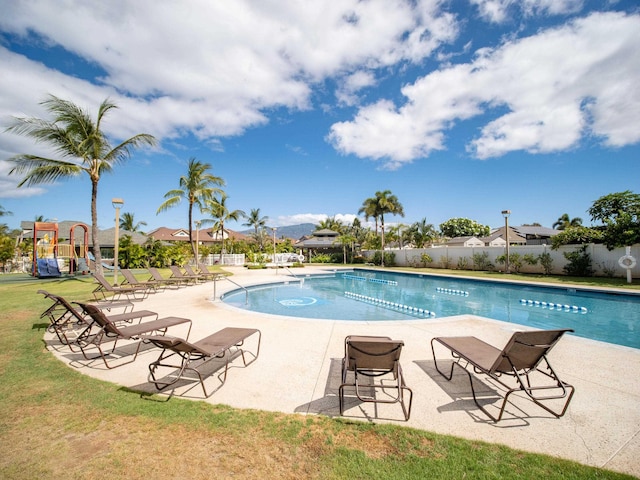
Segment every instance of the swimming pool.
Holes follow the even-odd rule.
[[[301,282],[290,276],[290,281],[274,284],[256,286],[232,291],[222,296],[224,302],[238,308],[270,314],[321,319],[375,321],[426,319],[465,314],[471,314],[538,328],[573,328],[575,335],[640,349],[640,295],[603,293],[563,287],[548,287],[437,276],[360,270],[354,270],[325,275],[303,277]]]

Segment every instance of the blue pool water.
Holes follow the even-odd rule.
[[[542,329],[570,328],[575,330],[575,335],[640,349],[640,295],[603,293],[562,287],[545,287],[436,276],[354,270],[329,275],[304,277],[302,282],[293,280],[283,283],[250,287],[247,295],[244,290],[235,290],[224,295],[222,301],[238,308],[270,314],[323,319],[380,321],[436,318],[465,314],[472,314]]]

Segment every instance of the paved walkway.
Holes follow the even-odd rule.
[[[178,316],[192,318],[193,324],[190,339],[195,341],[226,326],[253,327],[262,331],[262,345],[259,359],[247,368],[231,368],[226,384],[208,399],[209,403],[288,413],[338,415],[337,389],[340,382],[340,362],[343,356],[345,336],[354,334],[381,335],[403,340],[402,364],[407,382],[415,393],[411,418],[408,422],[402,421],[402,412],[398,404],[375,409],[371,404],[353,404],[345,413],[346,417],[365,421],[390,422],[440,433],[506,445],[513,448],[553,455],[587,464],[640,476],[640,350],[590,340],[568,335],[563,338],[551,353],[551,362],[561,378],[576,387],[576,393],[566,415],[558,420],[526,399],[517,398],[508,407],[504,419],[497,424],[489,421],[477,408],[470,397],[467,378],[463,374],[448,383],[435,371],[429,341],[435,336],[474,335],[496,345],[502,345],[514,331],[525,327],[469,315],[455,317],[391,322],[354,322],[327,320],[311,320],[258,314],[233,308],[219,301],[220,294],[238,287],[228,281],[222,280],[215,285],[211,282],[152,295],[134,308],[159,312],[161,316]],[[144,391],[155,391],[147,381],[148,364],[158,356],[158,349],[144,350],[135,362],[109,371],[102,362],[94,361],[89,365],[80,365],[75,356],[60,348],[55,352],[63,361],[70,362],[87,375]],[[250,270],[234,266],[232,280],[244,286],[287,280],[287,272],[271,270]],[[203,399],[202,390],[198,387],[176,392],[186,398]],[[318,273],[320,268],[306,267],[294,273]],[[207,386],[216,387],[215,374],[207,380]],[[173,333],[179,336],[184,335],[179,326]],[[233,365],[239,367],[243,364],[238,359]]]

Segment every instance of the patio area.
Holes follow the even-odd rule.
[[[575,386],[576,392],[565,417],[557,419],[520,395],[512,400],[502,421],[494,424],[473,404],[466,375],[458,373],[449,383],[435,371],[430,345],[434,336],[474,335],[494,345],[503,345],[514,331],[525,327],[470,315],[409,321],[361,322],[303,319],[252,313],[228,306],[219,300],[220,294],[238,287],[222,279],[215,284],[210,282],[155,294],[134,306],[136,310],[152,310],[163,316],[187,317],[194,321],[189,339],[195,341],[225,327],[244,327],[261,329],[262,335],[260,357],[246,369],[238,359],[232,365],[225,385],[205,401],[214,404],[226,404],[234,407],[303,414],[339,416],[337,389],[340,384],[340,363],[344,353],[344,338],[348,335],[381,335],[404,341],[401,362],[407,383],[414,392],[411,419],[405,423],[398,403],[376,408],[370,404],[353,403],[344,413],[347,419],[377,422],[390,422],[444,434],[506,445],[513,448],[552,455],[591,465],[640,476],[640,382],[634,372],[640,371],[640,350],[589,340],[567,334],[551,352],[550,360],[561,379]],[[87,365],[73,364],[84,374],[145,392],[156,392],[155,387],[147,382],[148,365],[158,357],[158,349],[145,348],[135,362],[108,371],[98,359]],[[230,267],[233,282],[246,286],[270,282],[281,282],[292,278],[286,270],[250,270],[240,267]],[[202,401],[202,389],[196,383],[192,389],[177,389],[176,395]],[[58,358],[68,363],[77,358],[65,349],[51,348]],[[293,271],[303,275],[326,271],[315,266]],[[205,381],[215,387],[216,374]]]

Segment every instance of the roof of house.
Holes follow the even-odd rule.
[[[185,228],[176,228],[160,227],[148,233],[148,236],[160,241],[189,241],[189,230]],[[217,231],[212,235],[211,229],[200,229],[197,233],[199,243],[209,243],[218,242],[221,240]],[[225,228],[226,237],[236,241],[241,240],[247,240],[250,238],[243,234]],[[195,241],[196,231],[193,229],[193,237]]]
[[[299,248],[336,248],[339,246],[336,240],[340,233],[327,229],[321,229],[313,232],[312,236],[308,237],[304,237],[296,242],[295,241],[294,247]]]
[[[463,236],[459,237],[455,237],[450,239],[445,243],[448,245],[459,245],[464,244],[464,243],[473,239],[478,240],[476,241],[482,242],[482,240],[474,236]]]
[[[514,226],[513,229],[522,235],[528,236],[543,237],[550,237],[556,235],[560,233],[560,231],[555,229],[546,227],[538,226]]]
[[[513,228],[509,227],[508,231],[509,241],[510,244],[517,243],[526,244],[526,238],[520,234]],[[505,239],[505,229],[506,228],[502,227],[497,229],[488,236],[480,239],[486,244],[490,243],[497,238]]]

